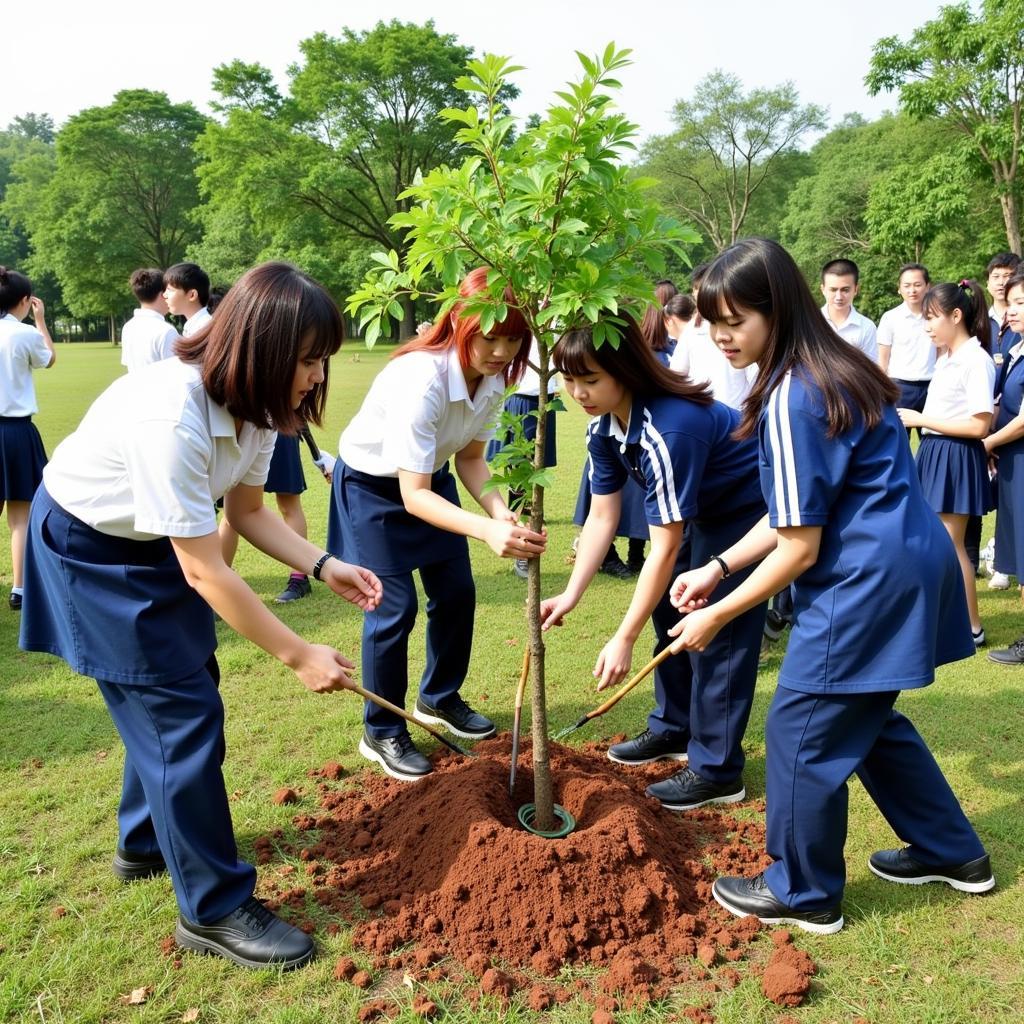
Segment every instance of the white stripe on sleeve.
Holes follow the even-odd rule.
[[[640,439],[641,446],[647,453],[655,478],[655,494],[663,524],[682,521],[675,487],[672,465],[667,445],[662,436],[655,428],[649,410],[644,409],[644,425]]]

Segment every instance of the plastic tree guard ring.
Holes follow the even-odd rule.
[[[517,817],[523,828],[533,834],[545,838],[554,839],[566,837],[575,829],[576,821],[572,814],[556,803],[553,808],[555,817],[561,822],[561,826],[549,831],[540,830],[533,826],[536,809],[534,803],[528,803],[521,806],[518,810]]]

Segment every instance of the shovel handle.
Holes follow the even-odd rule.
[[[522,669],[516,692],[515,701],[515,709],[520,710],[523,704],[525,691],[529,675],[531,653],[528,645],[524,653]]]
[[[437,729],[428,723],[422,722],[404,709],[382,697],[367,690],[358,684],[352,683],[350,689],[367,700],[393,713],[428,732],[440,742],[454,751],[464,756],[471,756],[469,752],[452,742]]]
[[[587,721],[605,714],[610,709],[673,653],[671,647],[667,646],[614,694],[602,704],[585,715]]]

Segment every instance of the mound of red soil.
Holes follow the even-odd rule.
[[[807,953],[788,944],[790,937],[788,932],[777,932],[772,936],[775,948],[762,976],[762,990],[765,997],[781,1006],[794,1007],[801,1003],[809,990],[812,976],[816,973],[816,965]]]
[[[322,812],[295,818],[296,827],[319,836],[301,852],[315,899],[327,910],[354,922],[354,945],[381,959],[407,943],[417,944],[421,952],[403,958],[411,969],[422,969],[443,956],[454,956],[487,992],[501,998],[530,983],[523,974],[506,974],[496,966],[552,978],[566,962],[608,966],[598,997],[627,1005],[662,996],[678,980],[708,981],[712,965],[739,960],[760,926],[753,918],[734,919],[719,908],[710,896],[710,884],[719,873],[751,875],[767,866],[761,826],[713,809],[673,815],[642,794],[647,783],[676,769],[662,765],[630,769],[611,763],[595,745],[580,750],[551,746],[556,801],[576,817],[577,829],[565,839],[549,840],[526,833],[516,821],[516,809],[533,798],[529,743],[521,755],[515,798],[508,798],[510,737],[506,734],[476,745],[472,759],[436,754],[434,774],[415,784],[403,784],[371,770],[353,777],[357,785],[341,788],[318,784]],[[552,998],[546,990],[534,990],[537,1003]],[[333,767],[313,776],[336,778]],[[280,902],[288,905],[296,890],[289,890]]]

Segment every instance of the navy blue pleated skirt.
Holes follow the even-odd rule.
[[[629,476],[621,493],[621,513],[615,536],[624,538],[648,540],[650,535],[644,504],[644,493],[642,488]],[[589,477],[589,456],[584,464],[573,520],[575,525],[582,527],[589,513],[592,495]]]
[[[42,479],[42,471],[48,461],[41,437],[30,417],[0,417],[0,501],[31,501]]]
[[[515,394],[506,399],[505,409],[516,415],[524,416],[524,436],[531,441],[536,437],[538,421],[539,397]],[[557,466],[556,423],[556,414],[550,411],[547,416],[544,459],[545,467]],[[504,435],[495,437],[488,443],[485,456],[488,462],[507,444],[513,439],[510,431]]]
[[[299,437],[285,435],[278,433],[269,467],[267,480],[264,485],[264,491],[269,493],[302,494],[307,488],[301,461]]]
[[[994,508],[992,489],[987,468],[987,457],[981,440],[925,434],[918,449],[916,463],[925,499],[936,512],[963,515],[983,515]]]
[[[352,469],[339,458],[334,469],[328,524],[327,549],[338,558],[370,569],[379,575],[394,575],[408,573],[423,566],[458,558],[469,558],[467,537],[441,529],[410,514],[403,505],[398,478],[372,476]],[[455,478],[446,464],[431,476],[431,489],[456,506],[460,506]]]
[[[24,592],[19,641],[21,649],[56,654],[82,675],[123,684],[167,684],[194,674],[207,663],[217,646],[212,612],[208,605],[186,581],[168,538],[140,541],[109,536],[90,527],[63,509],[41,486],[33,499],[26,548]]]

